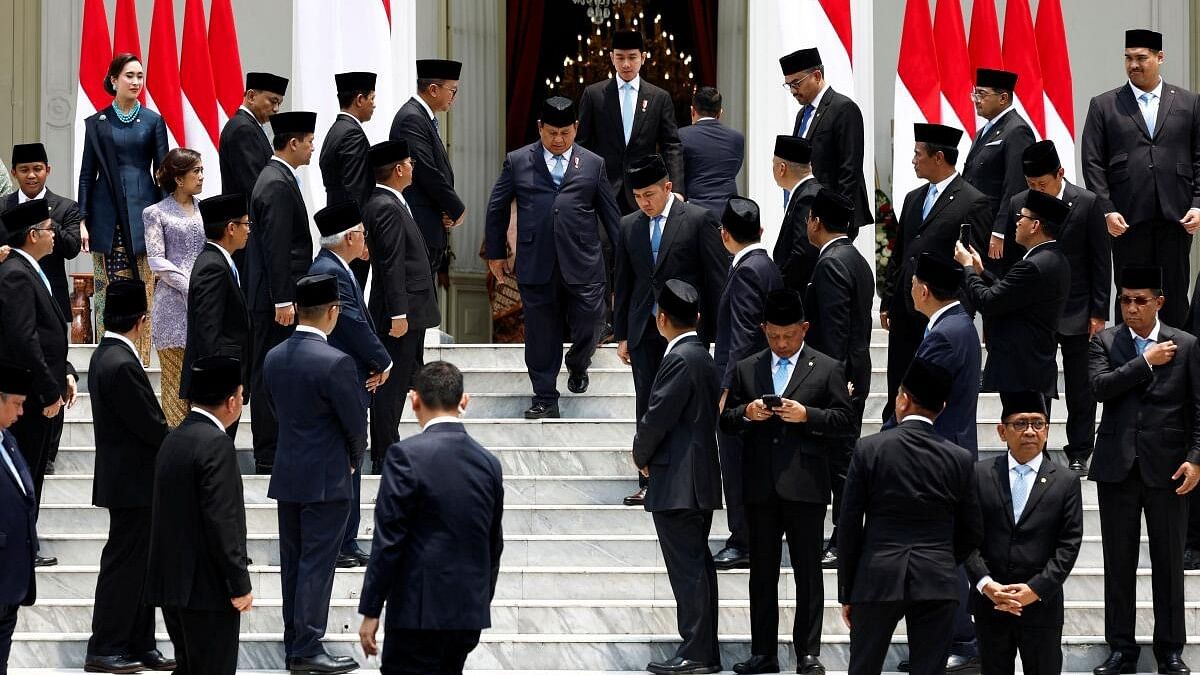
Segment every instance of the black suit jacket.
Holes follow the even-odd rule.
[[[1130,225],[1161,218],[1176,222],[1191,208],[1200,208],[1200,98],[1195,93],[1163,81],[1154,136],[1150,136],[1138,103],[1128,83],[1092,98],[1080,143],[1083,175],[1086,186],[1099,197],[1102,212],[1119,211]]]
[[[462,423],[439,423],[388,448],[375,507],[375,527],[371,559],[365,574],[359,610],[364,616],[379,617],[387,601],[386,629],[453,630],[479,630],[490,626],[490,603],[495,591],[504,543],[502,529],[504,490],[500,461],[467,434]]]
[[[242,369],[242,384],[248,387],[251,362],[251,325],[244,297],[231,269],[215,243],[206,243],[193,265],[189,280],[187,311],[187,334],[180,387],[180,397],[187,399],[190,386],[191,366],[197,359],[213,356],[240,358]]]
[[[803,423],[787,423],[776,417],[761,421],[748,421],[745,416],[746,405],[774,391],[772,373],[772,352],[767,349],[738,362],[721,417],[721,427],[724,432],[742,435],[745,450],[742,455],[745,504],[764,504],[776,499],[822,504],[829,504],[830,490],[828,456],[832,439],[853,435],[855,428],[843,364],[805,344],[800,353],[782,397],[799,402],[807,408],[808,421]]]
[[[372,287],[368,305],[368,310],[377,330],[383,335],[390,331],[392,316],[407,315],[410,330],[431,328],[440,325],[440,315],[426,242],[419,227],[395,193],[384,187],[377,185],[362,211],[363,221],[371,242]]]
[[[664,357],[651,389],[647,410],[639,420],[632,446],[634,460],[639,468],[649,467],[650,488],[646,495],[645,509],[652,512],[682,509],[712,510],[721,508],[721,476],[715,435],[720,395],[719,374],[712,358],[702,340],[696,336],[682,337]]]
[[[1101,482],[1120,482],[1126,478],[1135,460],[1145,484],[1153,488],[1176,488],[1180,483],[1170,478],[1184,461],[1200,463],[1200,353],[1195,336],[1160,322],[1159,342],[1173,340],[1177,347],[1175,357],[1167,364],[1153,368],[1139,355],[1128,327],[1120,323],[1095,334],[1089,346],[1089,372],[1092,392],[1097,402],[1104,404],[1088,478]]]
[[[819,182],[847,198],[854,204],[855,217],[850,236],[855,238],[859,226],[874,223],[872,203],[868,198],[863,173],[865,145],[864,125],[861,110],[853,100],[831,88],[827,88],[809,124],[805,138],[811,143],[813,152],[811,160],[814,174]],[[799,136],[803,110],[797,113],[793,135]]]
[[[1070,269],[1070,288],[1059,323],[1058,332],[1064,335],[1082,335],[1088,332],[1090,318],[1108,319],[1110,310],[1110,290],[1112,279],[1111,240],[1098,199],[1094,193],[1065,181],[1062,197],[1071,210],[1056,239]],[[1030,191],[1026,190],[1016,194],[1002,211],[1011,214],[1018,213],[1025,205]],[[1014,242],[1006,241],[1006,256],[1010,246],[1016,246],[1022,256],[1025,250]]]
[[[839,602],[843,604],[889,601],[957,600],[960,580],[956,569],[981,542],[982,534],[974,463],[970,452],[938,436],[929,423],[908,418],[894,428],[860,439],[854,452],[844,488],[839,526]]]
[[[645,156],[657,153],[662,155],[675,190],[685,189],[686,181],[684,162],[675,115],[674,105],[669,93],[641,78],[638,91],[633,124],[629,144],[625,142],[621,109],[621,94],[618,90],[618,78],[612,78],[586,86],[579,103],[579,120],[577,143],[603,157],[612,189],[626,214],[632,212],[636,207],[631,188],[625,184],[624,177],[631,165]]]
[[[852,399],[861,415],[869,392],[871,375],[870,343],[873,324],[872,309],[874,294],[874,280],[871,267],[849,238],[843,238],[829,243],[827,248],[820,254],[805,296],[806,315],[811,325],[805,339],[813,348],[843,363],[848,380],[853,383],[854,391]]]
[[[801,183],[800,188],[790,195],[772,257],[780,269],[786,287],[804,293],[812,276],[812,271],[816,263],[818,249],[810,243],[807,233],[807,220],[813,200],[823,185],[815,178],[810,178]]]
[[[81,252],[80,214],[78,204],[72,200],[53,193],[47,187],[45,197],[55,229],[55,239],[53,251],[39,260],[38,264],[49,279],[54,297],[68,323],[72,320],[70,300],[72,288],[68,283],[65,268],[65,261],[74,259]],[[19,190],[5,197],[4,210],[12,208],[18,204]]]
[[[211,420],[198,412],[192,411],[177,428],[169,433],[161,446],[155,469],[150,540],[144,602],[152,606],[235,613],[229,599],[250,593],[252,584],[247,570],[245,509],[242,484],[233,440]]]
[[[1071,271],[1056,241],[1051,240],[1036,247],[998,279],[985,269],[982,277],[969,264],[964,271],[964,291],[971,303],[982,313],[988,356],[984,370],[982,390],[992,392],[1040,391],[1048,396],[1057,397],[1056,336],[1059,320],[1069,292]]]
[[[1027,583],[1040,599],[1025,608],[1019,620],[1023,626],[1061,626],[1064,620],[1062,587],[1075,564],[1082,543],[1083,523],[1081,488],[1076,476],[1055,464],[1045,452],[1019,521],[1014,521],[1007,453],[998,457],[978,462],[975,466],[983,528],[980,547],[972,552],[965,563],[971,585],[971,605],[975,612],[995,612],[994,603],[974,588],[984,576],[990,576],[1000,584]]]
[[[240,107],[222,129],[220,136],[219,159],[221,173],[222,193],[227,194],[241,194],[249,198],[259,175],[273,153],[271,142],[253,114]]]
[[[0,266],[0,353],[8,360],[30,370],[32,374],[32,391],[29,397],[39,407],[49,406],[66,393],[66,376],[75,372],[67,361],[68,347],[68,332],[66,319],[32,263],[14,250]]]
[[[783,286],[779,271],[763,248],[748,251],[730,270],[718,305],[717,314],[714,359],[721,376],[721,389],[728,389],[732,383],[734,370],[738,362],[766,348],[767,342],[762,330],[764,304],[767,293]]]
[[[1016,193],[1028,189],[1021,162],[1024,150],[1036,140],[1033,131],[1015,108],[1010,108],[988,131],[986,138],[975,138],[963,165],[962,177],[985,195],[992,217],[991,232],[1005,237],[1005,259],[1017,260],[1024,251],[1008,251],[1015,246],[1015,222],[1011,212],[1006,213],[999,208]],[[972,242],[977,249],[988,245],[988,240]]]
[[[4,540],[4,546],[0,546],[0,568],[5,571],[0,577],[0,603],[7,605],[33,605],[36,598],[36,576],[34,570],[34,561],[39,545],[36,529],[36,520],[38,507],[31,473],[13,435],[6,429],[0,429],[0,439],[20,478],[14,476],[0,459],[0,540]]]
[[[295,283],[306,274],[313,257],[313,243],[306,206],[298,185],[290,170],[281,160],[270,160],[260,174],[253,191],[250,204],[250,213],[254,226],[246,248],[246,269],[238,272],[244,276],[247,302],[250,311],[258,314],[273,313],[277,303],[287,303],[295,301]]]
[[[91,502],[96,506],[111,508],[150,507],[155,458],[168,429],[164,414],[138,356],[117,338],[104,337],[93,353],[87,375],[95,433],[96,461]]]
[[[347,113],[342,112],[337,115],[322,144],[319,162],[326,195],[326,203],[331,205],[350,200],[362,205],[366,202],[374,188],[375,183],[372,169],[368,165],[369,141],[361,124]]]
[[[628,340],[630,349],[637,346],[649,322],[653,321],[652,311],[657,295],[667,280],[674,278],[689,282],[700,294],[700,336],[706,342],[712,342],[716,329],[717,303],[723,288],[729,264],[729,257],[720,241],[717,221],[708,210],[674,199],[663,225],[658,258],[654,262],[650,240],[650,219],[640,210],[623,217],[615,253],[615,304],[613,314],[614,335],[617,340]]]
[[[396,112],[389,136],[393,140],[405,139],[408,143],[411,157],[417,162],[412,184],[403,193],[412,211],[412,215],[420,229],[430,253],[430,260],[435,268],[441,269],[447,240],[441,214],[447,214],[453,220],[457,220],[465,210],[464,203],[454,190],[455,177],[443,139],[435,129],[428,113],[416,98],[411,98]]]
[[[706,119],[678,129],[684,163],[686,184],[683,191],[690,203],[707,208],[719,219],[728,200],[737,194],[736,179],[743,165],[745,138],[741,132],[731,128],[714,119]]]

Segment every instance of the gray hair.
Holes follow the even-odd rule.
[[[349,228],[336,234],[327,236],[323,236],[319,238],[319,245],[325,249],[331,249],[340,246],[351,231],[358,227],[358,223]]]

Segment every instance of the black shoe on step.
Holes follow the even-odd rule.
[[[551,404],[536,402],[524,412],[525,419],[537,419],[560,418],[560,411],[557,403]]]

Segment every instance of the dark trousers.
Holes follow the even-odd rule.
[[[352,476],[353,496],[349,506],[349,512],[340,550],[346,553],[354,553],[360,550],[358,543],[358,532],[361,522],[361,475],[364,461],[360,460],[355,466],[355,470]]]
[[[877,675],[882,671],[895,628],[902,617],[906,621],[911,675],[944,675],[946,654],[950,643],[956,600],[866,602],[853,604],[850,613],[851,617],[849,675]]]
[[[798,659],[806,655],[819,655],[824,600],[822,574],[820,564],[825,505],[790,501],[773,498],[769,503],[747,504],[746,511],[749,534],[750,556],[749,588],[752,643],[752,654],[775,657],[777,653],[779,608],[778,588],[782,551],[782,538],[786,535],[796,586],[796,610],[793,628],[793,640]]]
[[[1085,461],[1089,458],[1094,447],[1096,410],[1097,405],[1090,388],[1088,369],[1088,334],[1075,335],[1056,335],[1062,354],[1067,414],[1066,421],[1067,444],[1064,448],[1064,454],[1070,459],[1081,459]]]
[[[747,551],[749,537],[743,491],[743,472],[742,465],[743,443],[740,436],[722,433],[719,429],[716,433],[718,444],[721,473],[725,499],[726,514],[730,535],[725,542],[725,546]]]
[[[957,569],[957,588],[959,596],[954,615],[953,634],[947,654],[969,657],[978,656],[977,632],[970,609],[970,593],[977,592],[970,583],[964,567],[960,565]]]
[[[1121,270],[1128,265],[1161,266],[1163,271],[1163,290],[1165,301],[1158,319],[1170,326],[1183,326],[1189,310],[1187,291],[1191,280],[1189,256],[1192,236],[1176,221],[1166,218],[1131,224],[1123,236],[1112,238],[1113,271],[1116,278],[1120,278]],[[1115,317],[1118,322],[1121,316],[1119,303],[1114,296]]]
[[[677,606],[678,631],[683,641],[675,656],[710,664],[720,663],[717,620],[718,604],[717,576],[708,542],[712,521],[712,510],[688,510],[653,511],[653,519],[667,572]]]
[[[1144,510],[1149,542],[1154,620],[1153,647],[1156,657],[1182,650],[1186,640],[1183,557],[1188,517],[1188,497],[1176,495],[1173,489],[1147,487],[1143,482],[1137,460],[1128,474],[1120,483],[1097,482],[1097,487],[1104,565],[1105,638],[1112,651],[1122,653],[1126,660],[1137,661],[1140,649],[1135,640],[1136,576],[1139,556],[1142,514]]]
[[[658,332],[652,317],[642,329],[643,333],[637,346],[629,349],[635,392],[635,416],[639,421],[648,408],[648,402],[653,383],[664,356],[667,342]],[[639,474],[639,485],[645,488],[648,484],[648,480]]]
[[[143,586],[147,568],[151,519],[151,508],[132,508],[109,509],[109,527],[108,540],[103,548],[97,581],[91,636],[87,651],[91,655],[103,656],[138,655],[156,648],[154,633],[154,607],[142,604]]]
[[[465,661],[469,654],[479,643],[481,630],[446,630],[390,629],[385,627],[381,661],[381,675],[458,675],[462,673]]]
[[[377,389],[371,406],[370,427],[372,469],[376,474],[382,466],[382,462],[388,448],[399,440],[398,426],[402,417],[413,375],[423,364],[423,348],[426,329],[410,329],[403,337],[395,338],[385,333],[379,336],[393,363],[392,370],[386,382]]]
[[[23,406],[22,416],[8,429],[15,437],[18,446],[30,470],[39,504],[48,462],[61,435],[64,417],[63,409],[53,418],[46,418],[42,413],[43,407],[34,401],[33,397],[27,397]]]
[[[1062,670],[1062,625],[1027,625],[1018,617],[996,611],[989,606],[977,612],[975,618],[979,633],[978,643],[981,662],[981,675],[1013,675],[1015,668],[1015,660],[1019,653],[1024,673],[1028,675],[1059,675]]]
[[[584,284],[569,284],[563,281],[560,271],[556,265],[547,284],[519,284],[522,302],[525,331],[525,361],[532,386],[534,403],[555,404],[560,396],[555,384],[563,360],[563,319],[567,319],[567,330],[572,346],[566,351],[565,360],[568,371],[575,373],[585,373],[590,365],[599,338],[598,332],[603,316],[605,286],[603,282]]]
[[[283,638],[286,657],[310,657],[324,652],[319,640],[325,635],[337,555],[341,545],[350,507],[349,500],[314,503],[278,502],[278,512],[284,629]]]
[[[253,360],[251,374],[251,426],[253,441],[253,451],[256,464],[263,467],[273,467],[278,436],[278,423],[273,409],[265,395],[265,385],[263,375],[263,366],[266,355],[271,349],[288,339],[294,331],[294,326],[283,326],[274,321],[274,314],[258,314],[252,315]]]
[[[231,606],[230,610],[210,611],[173,608],[163,608],[164,622],[173,645],[177,665],[174,675],[234,675],[237,669],[239,645],[240,615]]]
[[[828,464],[832,497],[832,511],[831,515],[833,527],[829,541],[829,548],[837,549],[838,522],[840,518],[843,493],[849,466],[857,441],[857,437],[831,441],[827,447],[829,448]]]
[[[19,607],[18,605],[0,605],[0,673],[7,673],[7,667],[11,649],[12,639],[15,629]]]
[[[924,336],[924,330],[928,321],[925,316],[904,310],[889,312],[889,320],[887,364],[888,397],[883,410],[881,419],[886,420],[894,414],[894,400],[902,380]]]

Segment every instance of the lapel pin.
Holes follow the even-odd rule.
[[[575,155],[573,159],[575,168],[577,171],[580,167],[580,160],[578,155]]]
[[[1068,202],[1068,207],[1072,207],[1073,206],[1073,202]]]
[[[809,367],[813,367],[814,363],[813,361],[809,361],[808,364]]]
[[[1042,477],[1040,480],[1041,483],[1046,483],[1047,481],[1045,477]]]
[[[646,112],[648,104],[648,99],[643,99],[642,104],[642,112]]]
[[[953,201],[954,197],[954,195],[950,195],[949,200],[952,201]]]

